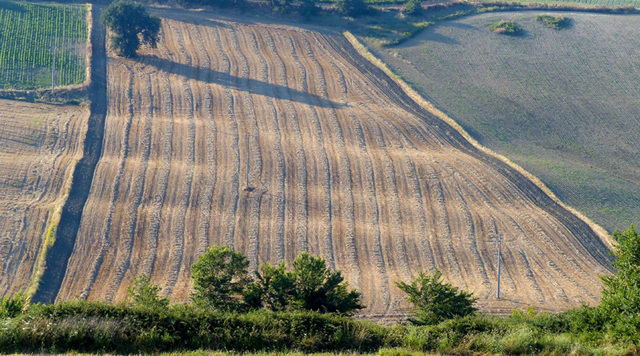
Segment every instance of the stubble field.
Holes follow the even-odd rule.
[[[598,301],[600,291],[597,275],[606,272],[610,258],[604,243],[586,224],[563,209],[528,180],[499,160],[479,152],[454,130],[410,100],[393,81],[358,55],[341,34],[199,12],[173,10],[155,10],[163,19],[158,49],[145,49],[137,61],[108,56],[108,106],[102,155],[98,164],[76,242],[58,299],[80,298],[122,300],[133,277],[141,273],[149,274],[175,302],[187,300],[190,286],[189,267],[211,244],[227,244],[246,254],[253,268],[266,261],[290,260],[303,250],[326,258],[330,266],[341,269],[351,284],[363,292],[367,316],[405,314],[402,291],[394,287],[394,281],[412,279],[418,270],[442,269],[446,279],[477,294],[482,309],[498,311],[531,304],[552,310]],[[489,233],[504,233],[503,300],[495,301],[496,254]]]
[[[68,194],[71,178],[77,161],[82,154],[82,142],[87,127],[88,109],[71,106],[63,107],[4,100],[0,100],[0,279],[0,295],[10,294],[32,288],[31,281],[38,278],[37,274],[42,271],[40,256],[46,239],[52,239],[59,219],[60,210]]]

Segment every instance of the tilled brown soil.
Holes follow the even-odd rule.
[[[583,222],[562,208],[524,177],[497,159],[476,150],[452,128],[411,101],[395,83],[357,54],[341,34],[230,18],[205,12],[173,10],[155,10],[163,19],[158,49],[148,49],[136,60],[108,57],[108,108],[102,154],[94,176],[75,245],[58,299],[84,298],[107,300],[123,300],[134,275],[148,273],[174,301],[187,301],[190,289],[189,266],[212,244],[227,244],[246,254],[253,268],[266,261],[290,260],[303,250],[324,257],[329,265],[343,271],[350,284],[363,292],[366,317],[404,315],[407,307],[394,282],[411,280],[419,270],[441,269],[448,281],[476,293],[482,309],[500,311],[517,306],[535,305],[550,311],[598,301],[600,293],[598,274],[606,273],[610,260],[602,240]],[[505,236],[503,247],[502,301],[496,301],[496,248],[489,235],[496,232]]]
[[[60,215],[60,211],[68,194],[75,165],[82,154],[84,136],[87,128],[88,109],[76,106],[68,106],[64,107],[7,100],[0,100],[0,296],[26,290],[38,267],[37,259],[41,252],[50,225],[56,225]]]

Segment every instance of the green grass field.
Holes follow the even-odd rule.
[[[0,0],[0,89],[30,89],[51,86],[51,69],[52,63],[55,71],[55,85],[77,84],[84,81],[85,77],[87,28],[86,19],[87,10],[85,6],[77,5],[70,6],[13,2]]]
[[[565,202],[581,211],[608,230],[625,229],[632,223],[640,224],[640,108],[640,17],[581,13],[565,13],[573,19],[568,28],[561,30],[550,29],[534,19],[542,12],[512,12],[508,13],[488,13],[440,23],[400,45],[377,52],[394,70],[425,97],[451,116],[484,145],[510,158],[541,179]],[[501,20],[514,20],[525,29],[521,37],[502,36],[492,33],[487,26]]]

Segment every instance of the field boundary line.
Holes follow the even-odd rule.
[[[397,83],[408,96],[420,106],[443,121],[448,124],[459,133],[473,146],[482,152],[494,157],[506,164],[517,171],[532,182],[536,186],[549,196],[552,200],[587,224],[610,250],[615,244],[606,230],[575,209],[565,204],[538,178],[517,164],[506,157],[497,153],[482,145],[476,140],[453,119],[425,99],[399,76],[392,71],[382,60],[377,57],[349,31],[344,31],[343,35],[355,49],[359,53],[372,64],[381,70]]]

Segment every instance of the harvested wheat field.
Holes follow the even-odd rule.
[[[342,34],[231,18],[204,12],[155,10],[163,19],[158,49],[146,49],[137,61],[108,57],[108,108],[102,152],[58,300],[78,297],[103,300],[122,300],[134,276],[145,272],[175,301],[187,301],[190,289],[189,266],[212,244],[227,244],[247,254],[253,268],[266,261],[290,260],[303,250],[324,257],[331,266],[342,270],[350,283],[364,293],[365,317],[404,315],[403,294],[393,282],[411,280],[419,270],[442,269],[446,280],[476,293],[484,310],[507,310],[515,306],[535,305],[550,311],[599,301],[599,274],[607,273],[610,260],[605,244],[588,225],[562,208],[529,181],[504,163],[477,150],[452,128],[411,101],[395,83],[357,54]],[[495,232],[505,235],[502,301],[496,302],[496,249],[488,234]]]
[[[54,231],[60,217],[61,208],[67,198],[75,165],[82,155],[84,133],[87,129],[88,109],[76,106],[65,107],[5,100],[0,100],[0,295],[12,294],[31,287],[30,282],[41,268],[38,260],[47,237],[53,238],[50,229]]]

